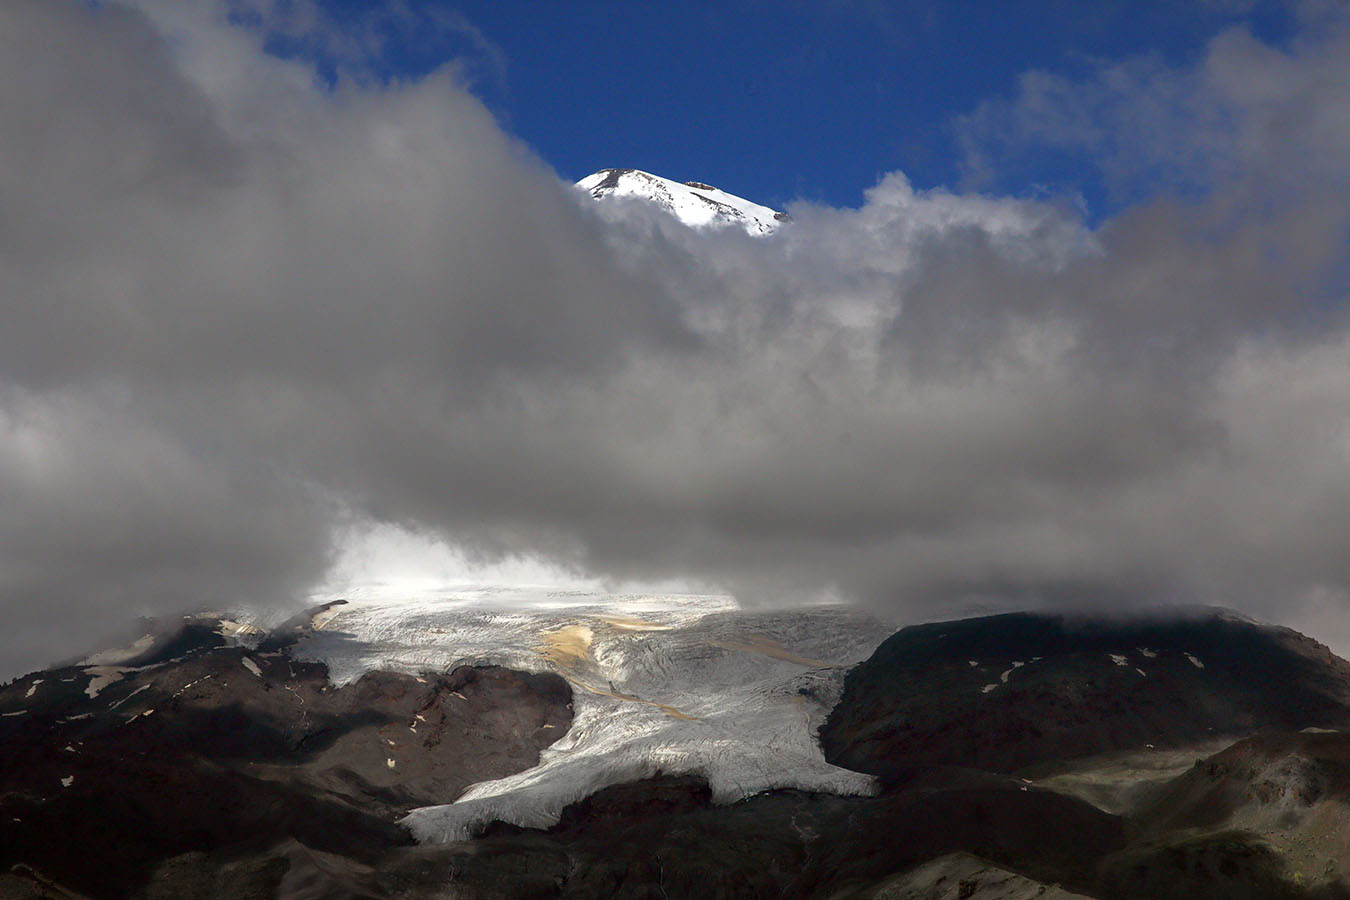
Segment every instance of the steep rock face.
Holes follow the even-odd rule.
[[[599,200],[634,198],[650,203],[666,211],[690,227],[714,229],[738,227],[752,235],[768,235],[789,219],[787,215],[700,182],[678,182],[635,169],[603,169],[577,182],[577,187]]]
[[[73,666],[30,675],[0,688],[0,871],[41,886],[45,880],[93,898],[150,896],[167,883],[163,896],[198,896],[209,882],[239,891],[256,882],[258,896],[272,896],[285,872],[328,856],[357,867],[370,865],[384,852],[411,839],[394,821],[415,805],[452,800],[472,782],[501,777],[537,764],[540,752],[571,725],[571,691],[557,676],[468,667],[427,677],[376,671],[340,689],[330,683],[324,665],[296,660],[285,649],[266,651],[220,645],[195,624],[168,643],[179,656],[141,655],[122,665]],[[272,851],[291,842],[292,851]]]
[[[849,674],[841,700],[820,732],[829,762],[882,776],[913,763],[955,764],[1006,772],[1030,765],[1128,749],[1181,746],[1223,735],[1239,736],[1261,728],[1297,729],[1309,726],[1337,726],[1350,720],[1350,665],[1316,642],[1290,630],[1257,624],[1229,615],[1209,614],[1152,621],[1080,621],[1062,616],[1016,614],[918,626],[899,631]]]

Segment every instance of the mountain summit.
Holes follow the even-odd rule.
[[[738,225],[751,235],[768,235],[790,218],[785,214],[703,183],[692,181],[681,183],[635,169],[601,169],[579,181],[575,185],[599,201],[614,197],[637,197],[656,204],[690,227],[718,229]]]

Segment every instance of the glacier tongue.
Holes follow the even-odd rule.
[[[866,657],[893,629],[838,605],[769,612],[741,610],[729,598],[696,596],[619,596],[581,593],[525,597],[500,592],[433,599],[360,601],[345,607],[305,639],[297,652],[327,662],[334,681],[345,683],[376,667],[410,672],[445,671],[462,664],[496,664],[529,671],[558,673],[574,687],[574,718],[570,730],[542,753],[538,766],[509,777],[474,785],[452,803],[415,809],[403,820],[420,842],[465,840],[493,820],[533,828],[555,825],[565,807],[603,788],[660,774],[697,774],[707,779],[715,802],[726,803],[778,787],[857,795],[874,793],[873,778],[826,764],[815,731],[836,702],[848,667]]]

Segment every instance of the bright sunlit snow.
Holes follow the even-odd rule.
[[[780,213],[709,185],[696,182],[682,183],[634,169],[605,169],[577,181],[577,186],[597,199],[633,197],[651,202],[670,213],[687,225],[697,228],[720,228],[739,224],[750,235],[762,235],[774,232],[785,219]]]
[[[615,595],[516,588],[459,592],[436,600],[365,600],[334,608],[335,614],[301,643],[298,653],[327,662],[334,682],[345,683],[372,669],[445,672],[463,664],[498,664],[528,671],[557,673],[568,680],[574,691],[574,721],[569,731],[542,753],[540,766],[506,778],[473,785],[453,803],[414,810],[404,821],[421,842],[464,840],[493,819],[531,828],[555,825],[564,807],[603,788],[659,774],[699,774],[707,779],[716,802],[727,803],[772,788],[794,788],[848,794],[871,794],[873,778],[826,764],[814,735],[837,699],[847,668],[868,656],[893,628],[848,608],[829,606],[762,612],[743,610],[727,597],[683,595]]]

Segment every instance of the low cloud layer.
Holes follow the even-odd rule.
[[[792,224],[770,239],[686,230],[654,208],[591,204],[511,139],[448,70],[405,85],[339,77],[331,86],[304,65],[263,55],[259,28],[231,26],[225,5],[148,1],[100,6],[32,0],[0,9],[0,581],[0,675],[50,662],[133,616],[243,603],[293,603],[324,576],[334,543],[354,519],[386,522],[442,537],[474,554],[539,556],[596,577],[685,580],[765,603],[835,594],[921,617],[974,604],[1131,606],[1164,602],[1218,602],[1282,620],[1331,615],[1350,603],[1350,332],[1345,322],[1349,136],[1350,35],[1335,21],[1279,50],[1238,31],[1219,35],[1193,70],[1106,68],[1092,84],[1028,78],[1017,94],[962,121],[973,172],[1036,142],[1071,143],[1122,180],[1171,159],[1165,190],[1090,228],[1070,205],[913,189],[900,173],[881,180],[858,211],[799,206]]]

